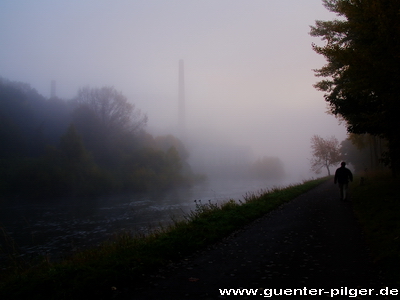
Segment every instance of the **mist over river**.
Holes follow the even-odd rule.
[[[163,224],[168,224],[174,218],[181,218],[195,208],[195,200],[200,200],[206,204],[210,199],[212,203],[223,202],[229,199],[242,200],[245,193],[255,193],[276,186],[285,186],[291,183],[298,183],[293,181],[278,182],[268,182],[264,180],[234,179],[218,179],[205,182],[189,188],[176,189],[163,193],[155,193],[120,195],[107,196],[94,198],[67,198],[38,201],[17,198],[13,199],[3,199],[0,203],[0,226],[2,230],[0,237],[0,261],[4,261],[9,253],[17,253],[24,258],[33,258],[39,255],[46,255],[53,259],[62,257],[78,249],[94,246],[110,238],[119,232],[128,231],[135,233],[144,233]]]

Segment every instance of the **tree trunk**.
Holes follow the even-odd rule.
[[[328,172],[328,176],[332,175],[330,174],[330,170],[328,165],[326,165],[327,170]]]

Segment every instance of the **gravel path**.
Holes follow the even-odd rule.
[[[328,181],[270,213],[215,245],[171,265],[157,274],[148,278],[145,285],[137,286],[132,282],[132,289],[120,295],[116,299],[175,299],[255,299],[259,298],[276,299],[294,299],[299,297],[299,290],[296,295],[270,295],[271,289],[297,289],[306,289],[307,295],[300,299],[396,299],[396,296],[380,297],[374,295],[381,289],[378,273],[371,261],[359,226],[353,215],[350,202],[339,202],[337,186]],[[258,296],[229,296],[220,294],[219,289],[238,289],[236,288],[257,289]],[[372,296],[358,295],[358,298],[353,297],[355,290],[351,291],[347,290],[347,295],[340,295],[346,293],[346,288],[359,289],[375,289]],[[324,289],[313,295],[312,289]],[[331,290],[340,294],[331,298]]]

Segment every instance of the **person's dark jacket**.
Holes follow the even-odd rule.
[[[338,168],[335,173],[334,181],[335,185],[338,181],[339,184],[345,184],[349,182],[349,179],[352,183],[353,179],[353,176],[351,171],[347,168],[343,166],[339,168]]]

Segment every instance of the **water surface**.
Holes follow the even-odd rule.
[[[78,249],[96,245],[110,238],[119,232],[126,231],[135,233],[144,232],[172,222],[172,218],[178,219],[195,209],[195,200],[200,200],[204,203],[210,201],[214,203],[220,203],[229,199],[242,200],[246,193],[256,193],[276,184],[259,180],[251,180],[227,179],[225,180],[210,180],[206,183],[200,184],[190,188],[181,188],[162,193],[156,193],[117,195],[92,198],[65,198],[42,201],[27,199],[6,199],[0,203],[0,224],[2,231],[0,240],[3,260],[7,253],[16,251],[23,257],[31,258],[42,254],[56,259]]]

